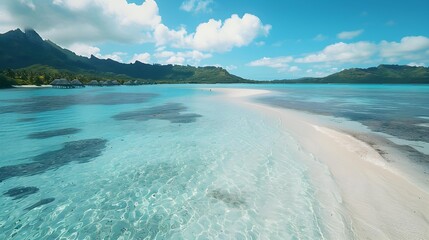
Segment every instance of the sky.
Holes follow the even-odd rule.
[[[0,32],[3,33],[16,28],[34,28],[44,39],[48,39],[63,47],[69,49],[82,56],[113,59],[125,63],[135,62],[205,66],[217,66],[225,68],[232,73],[245,78],[258,80],[291,79],[306,77],[322,77],[344,69],[358,67],[362,68],[376,66],[380,64],[401,64],[415,66],[429,66],[429,1],[425,0],[392,1],[382,0],[331,0],[327,1],[313,0],[135,0],[0,0]]]

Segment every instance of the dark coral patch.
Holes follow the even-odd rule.
[[[6,100],[14,105],[0,107],[0,114],[5,113],[36,113],[49,111],[60,110],[75,105],[115,105],[124,104],[141,103],[146,102],[158,95],[149,93],[104,93],[100,94],[85,94],[77,95],[55,96],[43,96],[21,99]]]
[[[36,187],[16,187],[11,189],[10,189],[3,194],[4,195],[10,197],[12,197],[14,201],[15,200],[19,199],[24,198],[30,195],[38,192],[40,190]]]
[[[32,122],[37,120],[37,118],[20,118],[22,119],[18,119],[17,122]]]
[[[77,133],[81,131],[81,129],[75,128],[66,128],[64,129],[59,129],[46,131],[38,132],[33,133],[28,135],[27,138],[32,139],[44,139],[58,136],[69,135]]]
[[[230,192],[219,189],[216,189],[211,191],[206,195],[208,196],[221,201],[223,202],[230,207],[237,208],[239,208],[243,206],[246,206],[246,202],[244,198],[239,194],[235,193],[230,193]]]
[[[202,117],[201,115],[192,113],[181,113],[188,109],[183,104],[177,103],[169,103],[163,105],[139,110],[135,111],[121,113],[113,116],[114,119],[119,120],[125,120],[146,121],[152,119],[156,119],[167,120],[173,123],[188,123],[195,122],[197,118]]]
[[[103,139],[88,139],[76,141],[68,142],[64,144],[63,148],[54,151],[50,151],[39,155],[32,158],[30,163],[26,163],[15,165],[0,167],[0,182],[13,177],[37,175],[45,172],[49,170],[57,169],[69,163],[74,162],[83,163],[88,162],[101,155],[106,146],[107,141]]]
[[[32,205],[26,208],[24,209],[28,211],[29,211],[35,208],[45,205],[54,201],[56,199],[54,198],[45,198],[47,199],[43,199]]]

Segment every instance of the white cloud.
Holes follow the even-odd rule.
[[[254,44],[257,46],[264,46],[266,43],[263,41],[259,41]]]
[[[322,34],[320,34],[316,35],[313,39],[315,41],[322,41],[326,40],[327,37]]]
[[[185,28],[183,27],[182,27],[178,30],[171,30],[166,26],[164,24],[160,24],[155,28],[154,35],[154,40],[156,45],[161,47],[166,45],[170,45],[177,48],[184,47],[188,45],[190,41],[190,38]]]
[[[162,63],[169,64],[173,64],[182,65],[186,64],[197,65],[204,59],[211,58],[212,56],[211,54],[203,53],[199,51],[194,50],[192,51],[176,52],[170,51],[166,51],[156,52],[154,55],[157,60]]]
[[[74,52],[78,55],[86,57],[90,57],[92,55],[98,58],[103,59],[111,59],[119,62],[123,62],[123,61],[122,57],[127,55],[127,53],[121,52],[114,52],[110,54],[106,54],[104,55],[99,52],[101,52],[100,48],[93,46],[84,44],[76,43],[77,44],[72,44],[69,48],[70,50]]]
[[[167,47],[202,52],[225,52],[237,47],[247,46],[260,36],[266,36],[271,29],[271,25],[264,25],[258,17],[251,14],[245,14],[241,17],[235,14],[223,21],[211,19],[207,22],[199,24],[193,32],[188,33],[184,26],[177,29],[171,29],[162,22],[157,3],[153,0],[146,0],[141,4],[129,3],[125,0],[106,1],[102,0],[52,0],[48,1],[22,0],[1,0],[0,5],[0,30],[5,29],[32,27],[42,35],[45,39],[49,39],[61,46],[70,47],[79,54],[86,56],[98,51],[87,47],[107,41],[125,43],[154,43],[157,48]],[[201,11],[207,8],[212,1],[194,0],[196,1],[188,1],[194,11]],[[110,55],[115,59],[119,59],[120,55]],[[29,5],[34,4],[34,11]],[[176,59],[175,63],[183,60]]]
[[[213,19],[209,20],[207,23],[203,23],[198,26],[195,33],[191,38],[191,45],[196,49],[203,51],[210,51],[223,52],[231,50],[234,47],[240,47],[245,46],[252,42],[257,37],[261,35],[267,35],[271,29],[271,25],[263,25],[259,18],[251,14],[246,14],[241,18],[235,14],[223,22],[220,20],[217,21]]]
[[[248,65],[254,67],[268,67],[276,69],[280,72],[296,72],[302,70],[297,66],[290,66],[289,63],[293,62],[294,58],[291,56],[287,56],[285,57],[270,58],[266,57],[250,62]]]
[[[194,11],[192,12],[210,12],[213,10],[209,7],[213,2],[213,0],[187,0],[183,2],[180,8],[181,9],[188,12]]]
[[[96,55],[100,53],[100,48],[84,44],[79,43],[75,43],[70,46],[69,49],[78,55],[82,56],[89,57],[92,55],[96,56]]]
[[[294,73],[292,72],[297,72],[302,70],[297,66],[291,66],[288,71]]]
[[[231,71],[239,68],[235,65],[227,65],[229,66],[225,66],[225,68],[227,71]]]
[[[288,67],[288,63],[292,62],[293,61],[293,57],[289,56],[285,57],[281,57],[273,58],[264,57],[260,59],[253,61],[250,64],[249,62],[249,66],[255,66],[253,67],[259,66],[257,67],[264,66],[274,68],[283,68]]]
[[[394,20],[390,20],[386,22],[386,25],[389,26],[394,26],[396,24]]]
[[[411,62],[411,63],[406,64],[409,66],[420,67],[424,67],[427,65],[424,63]]]
[[[113,53],[104,55],[100,54],[97,54],[96,57],[103,59],[109,59],[119,62],[123,63],[122,55],[123,56],[127,55],[125,54],[127,53],[119,52],[115,52]]]
[[[296,59],[296,63],[309,63],[332,62],[338,62],[342,63],[349,62],[358,62],[369,59],[371,57],[377,52],[377,48],[376,44],[371,43],[367,42],[361,42],[346,44],[348,43],[338,42],[340,43],[333,44],[326,47],[321,52],[310,54],[304,57]]]
[[[151,59],[151,55],[148,53],[142,53],[140,54],[134,54],[134,55],[129,62],[132,63],[136,62],[137,61],[144,63],[149,63],[150,59]]]
[[[310,53],[300,57],[294,56],[289,56],[272,58],[266,57],[250,62],[247,66],[258,67],[268,67],[276,69],[280,72],[288,72],[303,71],[309,76],[326,76],[351,65],[361,64],[370,65],[383,63],[385,62],[397,64],[406,64],[410,66],[426,66],[429,61],[429,38],[422,36],[408,36],[403,38],[398,42],[394,42],[382,41],[378,43],[374,43],[362,41],[353,43],[347,43],[341,42],[329,45],[319,52]]]
[[[402,38],[400,42],[392,42],[382,41],[380,44],[380,53],[381,57],[391,60],[395,61],[398,59],[416,60],[425,59],[429,58],[429,38],[422,36],[410,36]]]
[[[34,10],[32,11],[36,10],[36,7],[32,0],[19,0],[20,3],[26,6],[32,10]]]
[[[338,34],[337,35],[338,38],[341,39],[345,40],[350,39],[352,39],[362,34],[365,31],[362,29],[358,30],[352,31],[345,31]]]
[[[249,45],[254,39],[261,35],[266,36],[269,32],[271,28],[271,25],[264,25],[258,17],[251,14],[245,14],[240,18],[238,15],[234,14],[232,16],[224,21],[211,19],[208,22],[199,24],[194,33],[190,34],[183,27],[178,30],[171,30],[165,25],[161,24],[155,29],[154,38],[158,46],[169,45],[176,48],[183,48],[194,49],[199,51],[218,52],[225,52],[230,50],[235,47],[240,47]]]
[[[14,0],[1,0],[0,7],[3,11],[8,12],[14,17],[10,22],[0,22],[0,29],[6,24],[15,28],[21,28],[30,27],[34,28],[44,37],[50,39],[63,46],[67,46],[76,43],[92,44],[98,42],[109,40],[123,42],[147,42],[154,27],[161,23],[161,18],[157,4],[154,0],[147,0],[140,4],[129,3],[125,0],[106,1],[104,0],[60,0],[42,1],[22,0],[18,1]],[[29,7],[32,3],[35,7]]]

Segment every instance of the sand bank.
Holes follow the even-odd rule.
[[[13,85],[14,88],[48,88],[53,86],[51,85],[39,85],[41,86],[33,85]]]
[[[368,144],[340,131],[322,125],[314,116],[297,111],[272,107],[250,101],[248,97],[260,94],[266,94],[270,91],[249,89],[223,89],[215,88],[211,90],[221,92],[228,100],[280,120],[284,131],[292,135],[302,146],[303,151],[313,154],[316,159],[327,166],[338,189],[341,196],[337,197],[339,203],[345,211],[330,209],[326,209],[332,212],[331,216],[341,214],[347,228],[351,231],[356,239],[427,239],[429,235],[429,193],[411,182],[397,169],[390,168],[387,161],[374,149]],[[324,181],[317,172],[311,171],[315,187],[326,193]],[[331,226],[331,229],[341,230],[341,226]]]

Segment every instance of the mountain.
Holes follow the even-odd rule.
[[[43,40],[36,31],[29,29],[23,31],[16,29],[0,35],[0,88],[10,86],[14,84],[49,84],[53,79],[58,78],[78,79],[84,83],[94,80],[104,80],[113,79],[123,83],[130,80],[137,80],[143,83],[272,83],[371,83],[375,84],[386,83],[400,83],[429,84],[429,68],[393,65],[381,65],[367,69],[355,68],[349,69],[321,78],[304,78],[292,80],[257,81],[247,80],[231,74],[223,68],[215,67],[198,67],[174,65],[147,64],[138,62],[128,64],[120,63],[110,59],[100,59],[94,56],[90,58],[79,56],[69,50],[63,48],[48,40]]]
[[[279,83],[348,83],[371,84],[429,84],[429,68],[425,67],[419,67],[400,65],[380,65],[377,67],[373,67],[364,69],[358,68],[347,69],[322,78],[306,78],[295,80],[277,80],[272,82]]]
[[[37,79],[30,78],[40,77],[40,81],[45,84],[52,80],[53,77],[62,76],[71,76],[79,79],[85,81],[92,77],[104,79],[111,78],[118,78],[118,80],[129,80],[133,79],[151,83],[229,83],[249,82],[249,81],[228,73],[225,69],[217,67],[199,67],[172,65],[148,64],[137,62],[129,64],[120,63],[110,59],[100,59],[94,56],[89,58],[78,56],[71,51],[62,48],[48,40],[43,40],[35,30],[27,29],[23,32],[18,29],[0,35],[0,71],[9,71],[5,74],[16,79],[21,83],[35,82]],[[48,73],[57,72],[57,75],[45,74],[46,69],[52,70]],[[35,68],[39,69],[39,72],[34,72]],[[22,80],[23,76],[27,77]]]
[[[415,84],[424,83],[429,83],[429,68],[425,67],[420,67],[397,65],[380,65],[377,67],[373,67],[365,69],[355,68],[342,71],[323,78],[323,82],[336,83],[394,83],[411,83]]]

